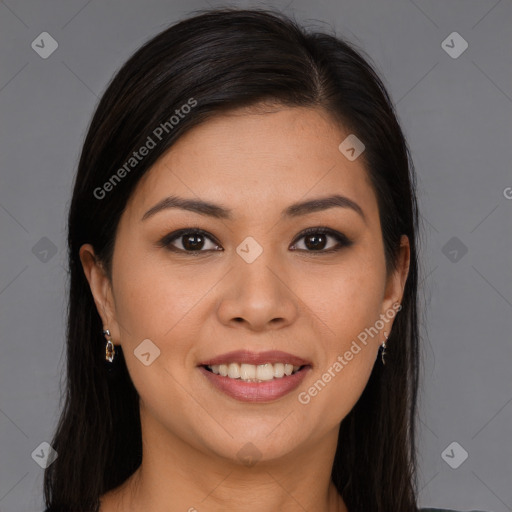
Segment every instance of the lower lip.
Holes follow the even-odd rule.
[[[311,368],[310,366],[306,366],[294,374],[286,376],[268,381],[256,382],[246,382],[239,379],[233,379],[216,374],[201,366],[199,369],[212,384],[218,389],[234,399],[245,402],[267,402],[281,398],[291,392],[299,386]]]

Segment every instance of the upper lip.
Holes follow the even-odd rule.
[[[238,350],[229,352],[201,362],[198,366],[209,366],[233,363],[242,363],[256,365],[268,363],[288,363],[297,366],[310,365],[310,362],[299,357],[285,352],[273,350],[271,351],[258,352],[258,353],[245,350]]]

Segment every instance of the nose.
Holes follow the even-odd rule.
[[[268,258],[265,250],[261,256],[251,263],[246,262],[240,258],[234,263],[235,267],[229,273],[223,286],[221,298],[217,312],[220,321],[226,326],[244,328],[254,331],[275,330],[291,325],[297,318],[299,311],[299,299],[294,292],[289,272]]]

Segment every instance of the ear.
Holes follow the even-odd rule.
[[[397,265],[395,270],[389,275],[387,280],[383,304],[383,313],[392,309],[393,305],[401,304],[404,292],[405,284],[408,276],[410,263],[410,246],[408,237],[402,234],[401,239],[399,253],[397,257]],[[389,333],[393,324],[388,324],[383,330]]]
[[[115,305],[111,281],[104,270],[103,266],[96,256],[92,244],[83,244],[80,249],[79,254],[82,265],[92,293],[97,310],[102,320],[104,330],[109,328],[111,335],[113,344],[119,344],[120,335],[119,328],[116,318]]]

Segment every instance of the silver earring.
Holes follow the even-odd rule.
[[[386,349],[386,341],[388,340],[388,336],[386,332],[384,332],[384,335],[386,339],[387,340],[383,342],[381,346],[382,348],[381,357],[383,366],[384,364],[385,366],[385,362],[384,358]]]
[[[109,329],[105,329],[107,330],[103,330],[103,334],[107,336],[108,337],[106,345],[106,350],[105,357],[106,361],[112,363],[115,355],[115,348],[110,337],[110,333]]]

